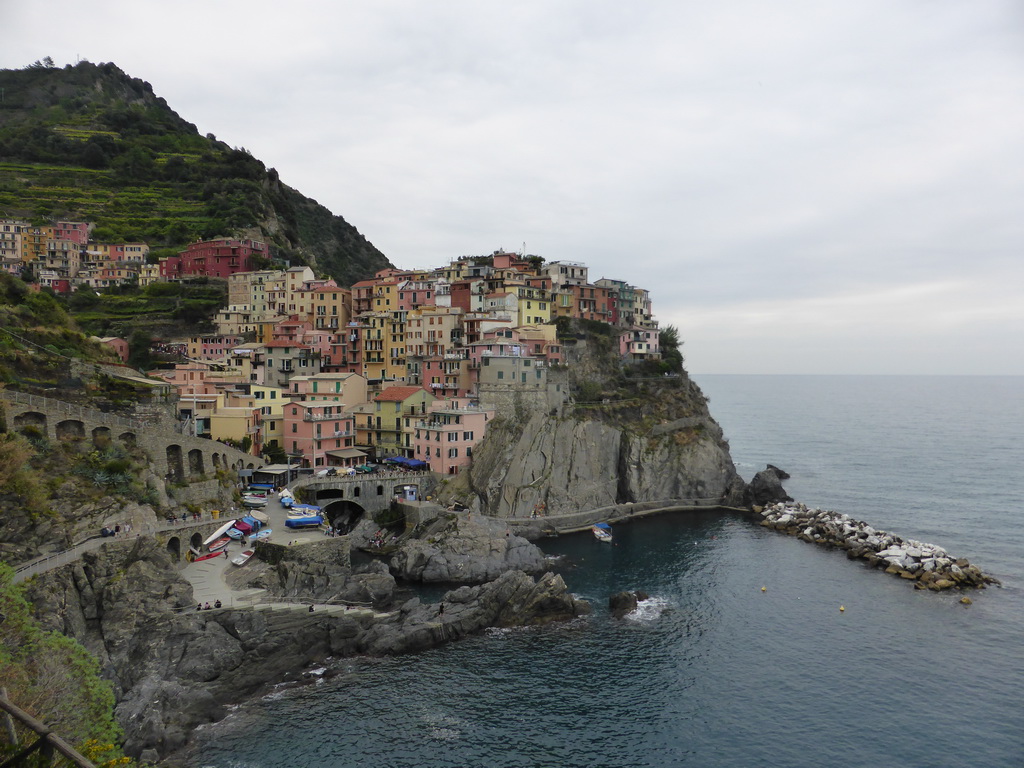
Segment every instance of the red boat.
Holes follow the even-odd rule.
[[[230,537],[224,536],[211,543],[208,548],[210,553],[218,552],[227,546],[232,540]]]
[[[193,562],[198,562],[213,558],[222,556],[222,551],[218,551],[216,552],[210,552],[197,557],[196,556]]]

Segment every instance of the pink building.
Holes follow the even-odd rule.
[[[53,226],[53,240],[61,240],[70,241],[84,247],[88,242],[90,229],[94,226],[85,222],[58,221]]]
[[[314,401],[302,402],[294,401],[284,406],[284,447],[287,452],[301,461],[301,466],[308,468],[354,466],[362,463],[366,455],[354,447],[354,416],[345,411],[343,404],[330,401]]]
[[[628,361],[640,361],[660,358],[659,330],[655,328],[648,329],[642,328],[633,328],[620,334],[619,339],[619,354]]]
[[[494,417],[495,411],[481,408],[468,398],[452,398],[442,401],[437,401],[431,404],[427,413],[415,424],[414,444],[414,458],[427,462],[432,471],[441,474],[457,474],[471,464],[474,447],[483,439],[489,420]]]
[[[128,342],[124,339],[117,337],[103,337],[98,339],[100,343],[114,351],[122,362],[127,362],[130,350]]]
[[[225,278],[234,273],[255,271],[254,257],[268,258],[269,252],[267,244],[255,240],[222,238],[214,240],[192,243],[176,256],[169,257],[161,261],[160,266],[161,277],[168,279],[192,275],[200,275]]]

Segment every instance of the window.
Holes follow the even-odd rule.
[[[297,431],[297,425],[296,423],[292,423],[291,426],[291,431],[292,433],[296,433]]]
[[[468,432],[463,432],[463,440],[468,441],[474,440],[473,439],[473,432],[471,431],[466,431]]]
[[[449,448],[448,454],[448,458],[457,458],[458,456],[458,448]]]
[[[499,371],[497,372],[497,376],[498,380],[503,380],[504,378],[504,371]]]

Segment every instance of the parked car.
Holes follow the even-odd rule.
[[[315,474],[317,477],[336,476],[337,474],[337,468],[332,467],[328,468],[325,468],[317,471]]]

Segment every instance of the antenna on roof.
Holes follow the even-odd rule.
[[[522,249],[520,255],[521,257],[525,257],[526,253],[526,249],[525,240],[522,245]]]

